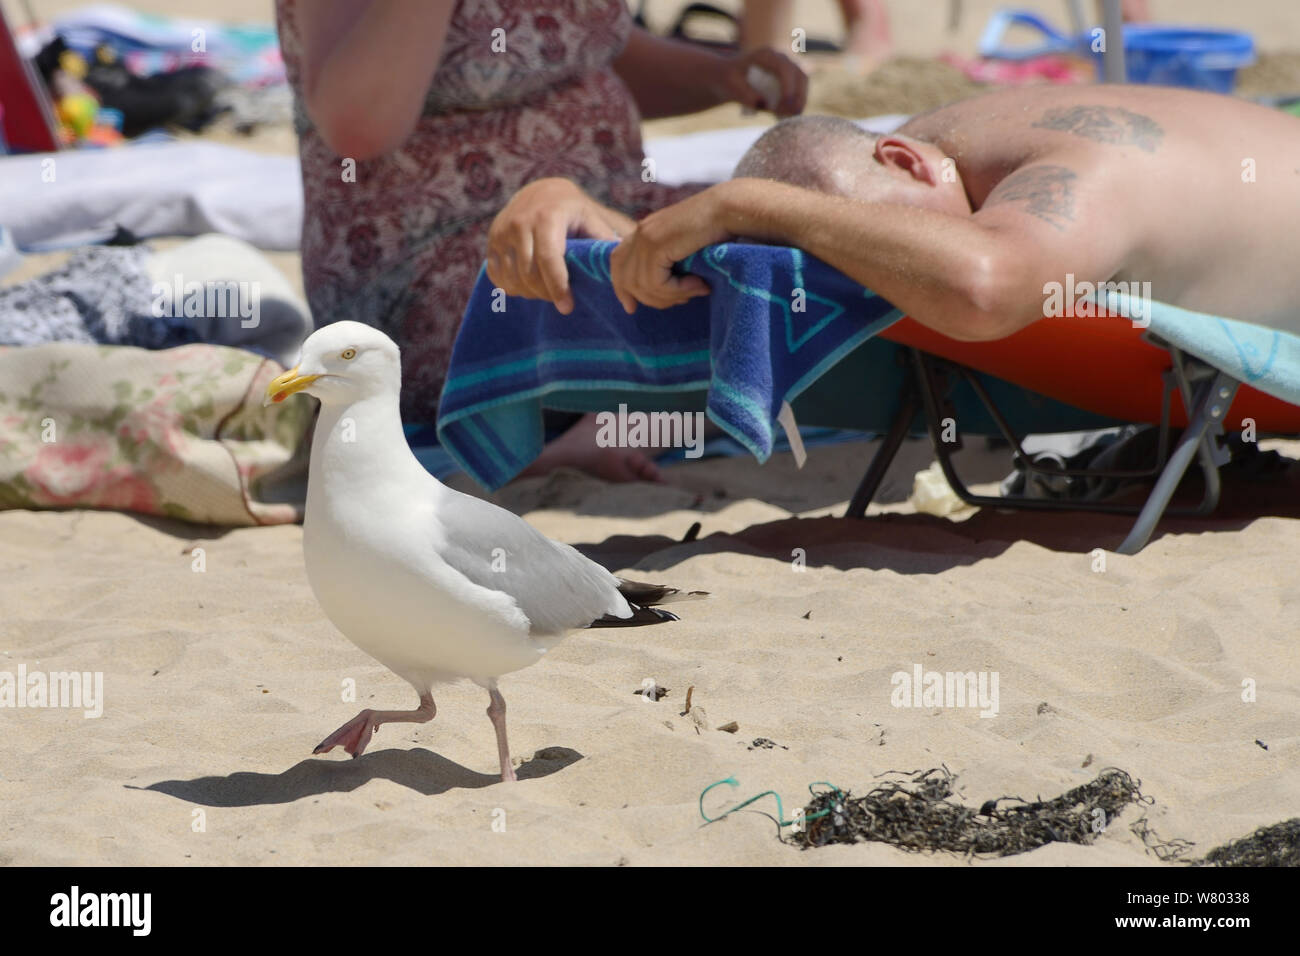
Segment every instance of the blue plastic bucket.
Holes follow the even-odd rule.
[[[1253,37],[1246,33],[1207,28],[1149,24],[1127,24],[1124,29],[1128,82],[1180,86],[1226,93],[1233,91],[1237,70],[1256,61]],[[1047,20],[1030,11],[1000,9],[991,17],[979,42],[979,54],[984,57],[1019,61],[1050,54],[1075,53],[1094,56],[1098,69],[1098,78],[1102,78],[1102,53],[1093,51],[1094,31],[1090,30],[1073,37],[1058,30]],[[1038,41],[1014,46],[1007,43],[1007,35],[1013,27],[1021,27],[1038,36]]]
[[[1177,27],[1153,24],[1129,24],[1123,29],[1128,82],[1193,88],[1228,94],[1234,89],[1237,70],[1255,62],[1255,46],[1251,35],[1239,32],[1190,27]],[[1094,54],[1100,72],[1102,54]]]

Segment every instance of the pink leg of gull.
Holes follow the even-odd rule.
[[[507,740],[506,725],[505,721],[506,709],[505,701],[497,688],[493,685],[489,687],[490,701],[487,713],[493,724],[496,734],[501,770],[501,777],[503,782],[515,782],[517,778],[511,763]]]
[[[342,746],[354,759],[363,753],[376,730],[382,723],[399,722],[425,723],[432,720],[437,712],[431,693],[426,692],[420,696],[420,707],[409,711],[377,711],[366,709],[326,738],[314,749],[313,754],[325,753],[337,746]]]

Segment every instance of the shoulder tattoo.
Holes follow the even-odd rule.
[[[1047,129],[1070,133],[1099,143],[1111,145],[1133,145],[1147,152],[1155,152],[1165,135],[1162,127],[1149,117],[1120,107],[1081,105],[1072,107],[1048,109],[1040,120],[1032,124],[1034,128]]]
[[[1060,231],[1064,231],[1066,223],[1073,222],[1075,210],[1074,184],[1078,176],[1065,166],[1043,164],[1030,166],[1013,173],[996,186],[984,202],[984,207],[1014,202],[1023,203],[1025,211],[1041,219]]]

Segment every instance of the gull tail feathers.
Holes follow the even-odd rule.
[[[708,596],[708,592],[698,591],[683,591],[677,588],[622,579],[618,579],[618,590],[629,603],[643,607],[648,607],[699,599]]]

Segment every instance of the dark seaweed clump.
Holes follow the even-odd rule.
[[[804,848],[862,841],[882,842],[910,851],[946,851],[984,857],[1001,857],[1025,852],[1053,842],[1090,845],[1126,806],[1153,802],[1140,792],[1140,783],[1122,770],[1108,767],[1093,780],[1052,799],[1028,802],[1012,796],[987,801],[978,810],[953,800],[955,776],[946,767],[917,772],[885,774],[899,779],[886,780],[861,797],[835,791],[819,793],[804,809],[804,827],[791,838]]]
[[[975,857],[1001,857],[1026,852],[1053,842],[1091,845],[1128,805],[1150,806],[1155,801],[1141,792],[1140,783],[1123,770],[1107,767],[1093,780],[1051,799],[1030,801],[1005,796],[985,802],[978,810],[953,799],[956,776],[945,767],[923,771],[889,772],[881,776],[890,777],[859,798],[835,789],[818,793],[804,809],[801,823],[788,841],[803,848],[869,841],[885,843],[910,851],[947,851]],[[1182,839],[1161,840],[1144,813],[1128,827],[1160,861],[1224,867],[1300,867],[1300,817],[1255,830],[1253,834],[1224,844],[1200,858],[1181,859],[1195,844]]]
[[[1286,821],[1258,829],[1251,835],[1232,841],[1210,851],[1200,863],[1224,867],[1300,867],[1300,818],[1293,818]]]

